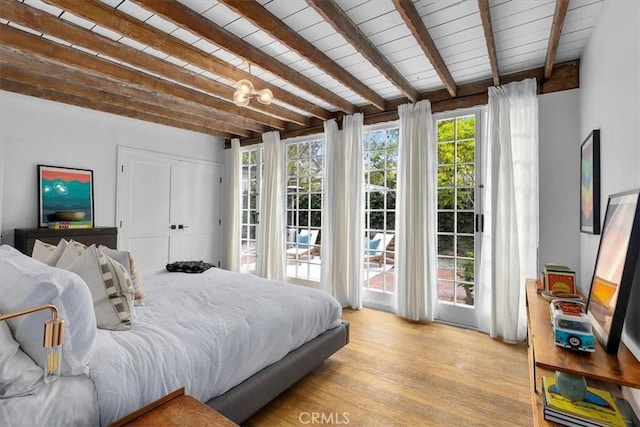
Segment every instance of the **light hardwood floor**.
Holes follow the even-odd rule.
[[[412,323],[387,312],[365,309],[360,311],[344,310],[343,319],[350,321],[350,343],[334,355],[319,368],[285,392],[246,422],[246,426],[347,425],[354,426],[529,426],[533,425],[526,344],[505,344],[478,332],[438,323]]]

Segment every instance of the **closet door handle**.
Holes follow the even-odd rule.
[[[171,224],[169,228],[173,230],[174,230],[178,227],[174,224]]]
[[[187,225],[179,224],[178,227],[178,229],[186,229],[190,227]]]

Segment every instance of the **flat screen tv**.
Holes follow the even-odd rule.
[[[595,334],[604,347],[607,353],[616,354],[618,350],[627,307],[631,290],[634,286],[640,286],[640,278],[636,273],[636,267],[640,259],[640,207],[639,198],[640,190],[634,190],[615,194],[609,196],[598,252],[589,294],[587,309],[587,315],[592,323]]]

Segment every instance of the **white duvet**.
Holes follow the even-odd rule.
[[[164,272],[145,277],[146,303],[145,307],[136,307],[135,318],[129,331],[98,330],[94,354],[90,362],[91,377],[95,384],[100,414],[100,424],[105,425],[184,385],[188,393],[203,402],[223,393],[265,367],[279,360],[292,350],[322,333],[340,324],[341,307],[333,297],[319,290],[267,280],[252,276],[213,268],[201,274],[172,273]]]

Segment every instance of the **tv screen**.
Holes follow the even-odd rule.
[[[630,293],[634,283],[640,280],[635,273],[640,251],[640,211],[638,201],[640,190],[634,190],[622,193],[614,194],[609,197],[601,238],[588,300],[587,314],[592,323],[595,334],[602,343],[608,353],[617,354]]]

